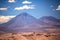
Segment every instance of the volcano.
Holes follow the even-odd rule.
[[[1,25],[3,26],[1,27],[0,28],[1,31],[10,32],[24,32],[27,31],[25,32],[30,31],[40,30],[41,24],[43,24],[45,23],[41,21],[32,16],[27,13],[23,12],[25,13],[21,13],[17,16],[8,22]]]

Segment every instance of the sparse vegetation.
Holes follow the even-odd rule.
[[[56,34],[56,33],[35,33],[35,32],[32,33],[32,32],[31,33],[29,32],[29,33],[24,33],[24,34],[23,33],[20,34],[20,33],[5,33],[5,34],[0,34],[0,40],[60,40],[60,34]],[[29,34],[30,33],[30,34]],[[27,34],[27,35],[26,34]]]

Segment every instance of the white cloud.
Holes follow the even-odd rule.
[[[0,24],[8,22],[10,20],[16,16],[0,16]]]
[[[31,4],[32,2],[27,1],[23,1],[22,4]]]
[[[0,10],[7,10],[7,8],[0,8]]]
[[[16,1],[14,0],[8,0],[8,2],[12,3]]]
[[[55,10],[60,10],[60,4],[57,9]]]
[[[24,5],[21,7],[16,7],[15,10],[24,10],[31,9],[35,9],[35,6],[33,5]]]

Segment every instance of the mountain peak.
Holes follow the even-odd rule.
[[[20,15],[25,16],[30,15],[26,12],[22,12],[24,13],[21,13],[17,16],[22,16]]]
[[[42,22],[34,17],[25,12],[23,13],[21,13],[11,20],[3,25],[3,27],[0,27],[0,30],[2,30],[6,32],[22,32],[20,31],[25,32],[34,30],[38,30],[41,24],[44,24],[44,22]],[[39,25],[39,26],[38,27],[38,25]]]

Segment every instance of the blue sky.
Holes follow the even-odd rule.
[[[24,0],[15,0],[11,2],[8,1],[10,0],[0,0],[0,17],[1,15],[5,16],[9,16],[13,15],[11,16],[18,15],[23,12],[26,12],[33,16],[37,18],[39,18],[43,16],[52,16],[58,18],[60,18],[60,10],[55,10],[59,7],[60,3],[60,0],[26,0],[32,3],[28,4],[24,4],[22,2],[26,1]],[[23,7],[26,9],[18,10],[15,10],[15,8],[21,8],[19,7]],[[27,5],[27,8],[29,4],[30,5],[28,9],[27,10],[24,5]],[[1,10],[1,8],[6,8],[8,9]],[[32,5],[34,6],[31,6],[35,8],[30,8],[31,5]]]

